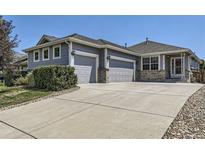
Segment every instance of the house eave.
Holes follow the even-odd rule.
[[[23,50],[24,52],[28,52],[34,50],[35,50],[46,47],[53,45],[55,45],[59,43],[62,43],[66,41],[78,43],[89,46],[98,48],[100,49],[107,48],[123,52],[129,54],[135,55],[136,56],[140,56],[140,54],[134,52],[129,50],[120,48],[110,45],[102,45],[93,43],[86,41],[71,37],[67,37],[69,38],[65,38],[57,40],[43,44],[39,45]]]
[[[165,51],[161,52],[163,51],[157,52],[148,53],[140,54],[142,56],[147,56],[151,55],[149,56],[154,55],[166,54],[170,54],[184,52],[188,52],[188,49],[180,49],[182,50],[177,50]]]

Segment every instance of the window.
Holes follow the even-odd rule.
[[[61,47],[59,46],[54,46],[53,49],[53,59],[60,59],[61,57]]]
[[[44,50],[43,48],[43,61],[48,60],[49,60],[49,48],[45,48]]]
[[[151,57],[151,70],[158,70],[158,57]]]
[[[150,65],[150,58],[143,58],[143,70],[149,70],[150,68],[149,69]]]
[[[145,57],[147,58],[143,58],[142,61],[143,66],[142,69],[145,70],[158,70],[159,66],[158,57]]]
[[[39,50],[35,51],[34,50],[33,59],[34,62],[38,62],[40,59],[40,57]]]

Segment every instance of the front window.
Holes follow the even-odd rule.
[[[36,62],[40,60],[40,56],[39,51],[34,51],[34,62]]]
[[[143,58],[143,70],[149,70],[150,68],[150,58]]]
[[[158,70],[159,66],[158,57],[145,57],[145,59],[144,57],[142,61],[143,67],[142,66],[143,70]]]
[[[43,60],[49,60],[49,49],[47,48],[45,49],[43,49]]]
[[[61,58],[60,46],[57,46],[53,47],[53,59],[57,59]]]
[[[151,70],[158,70],[158,57],[151,57]]]

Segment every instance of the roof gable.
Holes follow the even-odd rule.
[[[163,52],[169,51],[182,50],[189,50],[189,49],[176,46],[165,44],[157,42],[151,41],[145,41],[129,47],[127,48],[135,52],[142,54],[148,53]]]
[[[44,44],[45,43],[50,42],[57,39],[57,37],[48,35],[43,35],[39,41],[38,41],[37,45]]]

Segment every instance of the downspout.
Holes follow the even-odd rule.
[[[70,44],[67,40],[63,41],[68,45],[68,65],[70,65],[70,58],[69,45]]]

